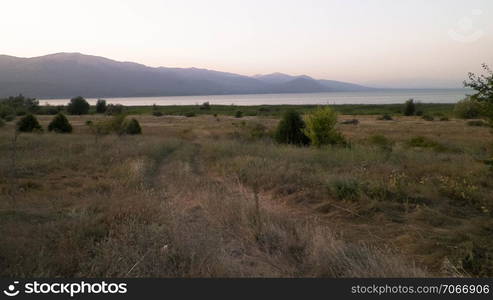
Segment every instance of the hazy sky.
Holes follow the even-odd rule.
[[[248,75],[277,72],[309,75],[314,77],[388,86],[459,86],[469,71],[478,71],[482,62],[493,64],[493,0],[278,0],[249,1],[229,0],[83,0],[5,0],[0,3],[0,54],[29,57],[59,52],[78,52],[106,57],[118,60],[139,62],[150,66],[197,67],[233,72]]]

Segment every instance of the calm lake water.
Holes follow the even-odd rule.
[[[242,105],[283,104],[379,104],[402,103],[408,99],[412,98],[416,101],[427,103],[454,103],[464,98],[467,93],[472,93],[468,90],[462,89],[442,89],[438,90],[387,90],[356,92],[311,93],[303,94],[261,94],[239,95],[216,95],[192,96],[139,97],[121,98],[105,98],[107,103],[120,104],[127,106],[143,106],[156,104],[161,106],[172,105],[191,105],[200,104],[207,101],[212,104],[221,105]],[[40,99],[40,104],[63,105],[68,103],[70,99]],[[87,99],[91,104],[95,104],[97,99]]]

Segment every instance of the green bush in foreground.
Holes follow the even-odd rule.
[[[304,130],[306,125],[299,113],[293,110],[289,110],[284,113],[282,118],[277,127],[275,134],[275,138],[276,142],[283,144],[305,145],[309,145],[310,139],[305,135]]]
[[[337,113],[329,107],[324,107],[317,109],[311,113],[306,117],[306,128],[304,132],[308,137],[313,145],[319,147],[325,145],[329,145],[344,144],[345,140],[341,133],[336,129],[337,119]]]
[[[20,132],[25,132],[42,131],[42,128],[39,123],[37,119],[31,114],[27,114],[18,121],[16,125],[17,125],[17,130]]]
[[[139,123],[136,119],[132,118],[133,119],[124,121],[123,126],[123,132],[126,134],[133,135],[142,133],[141,127]]]
[[[71,133],[73,129],[66,116],[61,113],[58,113],[53,119],[48,126],[48,131],[53,131],[57,133]]]

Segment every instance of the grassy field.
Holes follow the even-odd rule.
[[[288,109],[294,109],[300,112],[305,113],[315,109],[319,105],[266,105],[248,106],[226,105],[210,105],[208,110],[202,105],[183,105],[179,106],[157,106],[153,108],[152,106],[140,106],[125,107],[130,114],[149,114],[155,111],[159,111],[166,115],[185,115],[189,114],[202,115],[225,115],[234,116],[239,110],[245,116],[269,116],[278,117]],[[402,115],[402,104],[366,105],[354,105],[348,104],[346,105],[332,105],[333,109],[344,115],[377,115],[379,114]],[[451,116],[453,113],[454,104],[419,103],[416,108],[425,112],[431,115],[446,116]]]
[[[396,112],[392,106],[380,107],[367,106],[359,113],[353,106],[335,107],[345,114],[339,120],[358,118],[359,125],[338,125],[352,147],[305,148],[277,145],[271,141],[270,132],[278,123],[277,113],[284,108],[269,108],[265,115],[248,116],[246,109],[259,112],[261,108],[244,108],[246,117],[236,118],[229,116],[239,108],[213,106],[215,110],[197,110],[198,117],[144,115],[142,107],[132,111],[142,126],[143,134],[139,136],[94,136],[84,122],[108,117],[98,115],[70,116],[74,134],[21,134],[15,142],[13,121],[0,129],[0,276],[39,277],[153,277],[350,277],[493,276],[493,169],[483,162],[490,158],[493,151],[492,135],[487,128],[468,126],[464,120],[425,121],[418,117],[394,116],[394,121],[379,121],[373,113]],[[45,127],[53,116],[39,116],[40,123]],[[436,112],[445,114],[453,108],[439,105]],[[173,107],[162,108],[166,115]]]

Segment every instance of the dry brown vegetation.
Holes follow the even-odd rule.
[[[352,277],[493,276],[493,217],[493,172],[483,161],[492,155],[491,136],[487,128],[468,126],[461,120],[427,122],[416,117],[398,117],[391,121],[377,121],[375,116],[357,116],[359,125],[339,125],[352,146],[317,149],[275,145],[268,136],[278,119],[254,117],[156,117],[135,115],[142,127],[143,136],[105,136],[96,138],[85,124],[86,120],[97,120],[103,116],[75,116],[68,118],[74,127],[74,134],[20,134],[13,149],[13,123],[9,123],[0,130],[0,276],[150,277]],[[52,117],[39,116],[40,123],[45,127]]]

